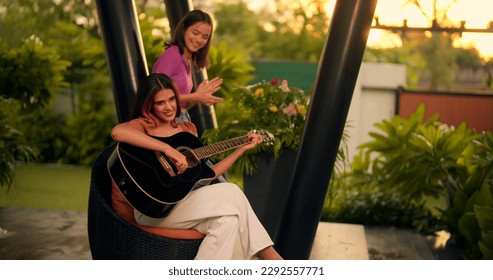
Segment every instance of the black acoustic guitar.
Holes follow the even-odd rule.
[[[130,204],[136,209],[147,216],[157,218],[166,217],[175,204],[182,200],[193,190],[210,183],[215,177],[214,171],[206,164],[206,160],[212,156],[247,144],[251,142],[247,135],[205,146],[193,133],[181,132],[169,137],[153,137],[166,143],[181,152],[187,159],[188,167],[184,173],[178,174],[175,165],[162,153],[119,142],[107,163],[108,170],[114,182]],[[272,144],[274,138],[271,133],[264,131],[253,131],[262,136],[263,144]]]

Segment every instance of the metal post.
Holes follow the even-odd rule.
[[[287,206],[283,214],[276,244],[276,248],[285,259],[309,259],[312,247],[327,191],[329,182],[347,117],[352,96],[361,64],[377,0],[338,0],[331,21],[330,28],[317,73],[314,91],[293,175]]]
[[[208,106],[201,104],[197,104],[188,110],[193,123],[197,127],[199,138],[205,130],[217,127],[217,123],[213,106]],[[194,8],[191,0],[185,0],[181,1],[173,0],[164,0],[167,12],[167,15],[172,33],[176,26],[183,16]],[[198,85],[204,80],[208,78],[206,70],[203,70],[199,72],[195,72],[195,70],[193,70],[194,90],[195,91]]]
[[[96,0],[97,11],[106,52],[107,63],[109,69],[115,103],[119,121],[122,122],[128,120],[133,99],[136,92],[139,80],[148,75],[148,70],[141,36],[139,23],[137,17],[135,5],[133,0]]]

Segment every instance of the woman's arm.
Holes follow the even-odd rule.
[[[151,137],[146,134],[144,128],[139,125],[135,125],[129,122],[124,122],[114,127],[111,132],[111,136],[114,141],[127,143],[131,145],[143,148],[150,150],[159,151],[163,153],[169,157],[173,162],[177,168],[179,173],[183,173],[188,166],[187,161],[185,156],[169,145],[163,142]]]
[[[216,174],[216,178],[225,173],[236,161],[239,158],[247,151],[254,148],[260,143],[262,143],[262,136],[259,135],[249,131],[248,135],[252,141],[248,144],[240,147],[236,150],[230,155],[213,166],[212,169],[215,173]]]

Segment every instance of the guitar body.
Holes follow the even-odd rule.
[[[197,159],[191,150],[203,146],[202,142],[192,134],[185,132],[181,132],[169,137],[153,137],[166,143],[184,154],[187,158],[189,167],[184,173],[177,175],[177,170],[173,163],[163,154],[121,142],[117,145],[107,164],[109,173],[121,192],[132,206],[140,212],[150,217],[162,218],[167,216],[176,203],[185,198],[192,190],[210,183],[215,176],[214,171],[206,164],[205,159]],[[162,165],[165,160],[165,166]]]

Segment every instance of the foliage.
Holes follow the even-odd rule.
[[[454,47],[454,41],[461,36],[459,33],[445,32],[447,31],[421,32],[407,31],[403,29],[402,32],[388,32],[393,35],[392,41],[401,41],[402,45],[398,43],[390,48],[367,48],[365,54],[364,61],[399,63],[407,65],[407,86],[411,88],[416,88],[419,82],[426,84],[429,88],[434,89],[444,88],[449,89],[454,86],[456,70],[458,66],[476,69],[483,66],[488,72],[487,63],[483,59],[475,47],[459,48]],[[407,1],[404,5],[414,6],[428,21],[430,26],[447,27],[453,26],[458,24],[451,21],[448,16],[449,10],[455,5],[457,1],[450,1],[450,4],[444,5],[434,0],[432,14],[428,14],[421,3],[421,1],[414,0],[412,1]],[[487,80],[484,84],[490,89],[491,83]]]
[[[463,250],[464,256],[470,259],[487,258],[492,248],[490,227],[488,223],[492,218],[493,201],[491,197],[493,176],[493,137],[490,132],[476,133],[464,124],[454,127],[440,123],[436,114],[424,121],[424,105],[421,105],[416,112],[407,119],[396,116],[390,121],[385,120],[375,125],[382,133],[370,132],[372,140],[360,146],[360,154],[354,158],[351,166],[352,171],[348,176],[348,186],[343,197],[338,201],[351,201],[350,207],[342,203],[338,206],[345,211],[338,216],[349,216],[349,214],[359,214],[352,219],[362,219],[364,214],[371,214],[368,220],[375,219],[375,214],[384,209],[382,205],[392,208],[384,210],[390,213],[399,214],[400,223],[421,230],[437,227],[443,227],[451,233],[453,239]],[[392,219],[390,215],[378,217],[377,222],[381,223],[385,219]],[[433,198],[434,204],[429,203]]]
[[[257,129],[269,131],[274,135],[275,139],[273,147],[262,145],[258,146],[237,161],[240,170],[247,174],[251,174],[254,170],[259,156],[265,156],[277,158],[282,150],[297,150],[301,140],[308,104],[308,96],[305,92],[298,88],[288,86],[288,82],[284,79],[281,83],[277,77],[270,82],[263,81],[253,85],[247,86],[241,86],[234,89],[232,93],[230,102],[234,102],[236,109],[231,111],[229,115],[225,117],[217,129],[213,129],[205,131],[203,136],[206,143],[212,143],[233,138],[245,134],[250,130]],[[223,158],[224,154],[218,157]]]
[[[421,54],[426,62],[426,69],[430,77],[430,89],[437,89],[443,87],[449,89],[451,88],[455,80],[455,70],[458,68],[455,60],[454,49],[452,45],[452,39],[450,35],[444,35],[440,33],[432,33],[432,37],[424,44],[420,46]]]
[[[49,105],[57,88],[68,85],[64,81],[63,72],[71,63],[61,59],[57,51],[50,47],[45,46],[37,37],[31,37],[28,39],[24,40],[19,48],[2,48],[0,59],[0,83],[1,95],[7,98],[15,98],[22,102],[25,109],[31,110],[45,107]]]
[[[223,42],[232,49],[233,49],[245,54],[250,54],[255,53],[258,48],[262,45],[262,41],[258,41],[258,37],[262,30],[259,24],[258,18],[253,11],[249,10],[245,2],[243,1],[238,1],[235,3],[230,3],[226,2],[218,3],[217,7],[214,11],[214,16],[216,24],[213,39],[213,43],[219,42]],[[242,38],[240,40],[238,35]],[[230,15],[236,15],[233,17]]]
[[[233,4],[226,3],[218,5],[214,15],[218,23],[216,41],[225,41],[230,46],[247,53],[253,58],[264,58],[273,59],[318,61],[323,48],[328,28],[329,21],[327,12],[321,2],[316,0],[304,1],[298,1],[276,0],[272,8],[253,12],[249,11],[244,0]]]
[[[216,46],[211,46],[209,53],[209,58],[211,63],[211,67],[207,69],[207,71],[209,78],[220,77],[224,80],[223,81],[221,88],[215,95],[223,97],[227,96],[237,86],[246,84],[252,80],[254,75],[250,74],[255,70],[248,59],[240,52],[236,50],[229,50],[225,42],[221,42]]]
[[[458,66],[473,67],[477,68],[482,67],[483,67],[483,60],[482,60],[478,50],[474,48],[459,48],[455,50],[456,55],[455,56],[456,62]]]
[[[51,108],[47,108],[33,112],[25,112],[23,117],[24,121],[19,127],[24,132],[26,140],[39,157],[35,158],[37,162],[56,162],[59,160],[60,156],[64,154],[64,149],[59,148],[61,143],[66,143],[66,138],[63,132],[63,128],[65,127],[66,119],[62,114],[57,114],[53,113]]]
[[[491,227],[493,218],[493,134],[490,132],[483,132],[465,149],[463,158],[458,161],[455,173],[452,180],[448,181],[450,190],[447,194],[447,198],[448,208],[444,211],[446,224],[451,232],[455,242],[464,249],[464,254],[466,258],[473,259],[493,259],[493,242],[492,244],[493,231]]]
[[[18,128],[22,122],[22,118],[20,118],[21,104],[19,101],[12,99],[6,99],[0,95],[0,187],[10,187],[13,181],[15,174],[15,169],[16,161],[27,161],[34,158],[35,154],[32,150],[26,143],[25,136]]]
[[[110,137],[110,132],[115,123],[116,119],[113,107],[111,104],[112,99],[108,98],[109,94],[106,87],[106,77],[93,78],[93,85],[87,88],[81,87],[77,89],[81,93],[78,103],[77,113],[67,117],[66,125],[63,130],[66,137],[66,143],[57,143],[57,150],[61,152],[60,159],[61,163],[80,164],[90,166],[103,147],[109,145],[112,141]],[[94,87],[99,83],[100,88]]]
[[[152,72],[152,68],[154,64],[158,58],[163,52],[165,48],[164,42],[170,40],[171,36],[170,31],[168,25],[166,30],[162,27],[157,25],[158,21],[156,19],[157,17],[166,15],[162,15],[163,11],[164,10],[152,8],[148,8],[140,15],[139,19],[139,23],[143,45],[149,74]],[[153,34],[157,32],[157,35]]]
[[[339,193],[340,199],[336,198],[332,198],[333,205],[326,205],[322,214],[321,220],[325,221],[349,223],[368,225],[382,225],[412,228],[422,232],[429,233],[434,231],[439,223],[439,218],[433,215],[424,203],[418,204],[404,203],[398,193],[383,191],[376,186],[370,186],[363,188],[352,188],[346,185],[343,193]],[[336,188],[341,188],[341,186],[333,186]],[[327,200],[326,204],[331,201]]]
[[[1,141],[5,143],[5,153],[9,153],[9,156],[2,156],[0,164],[6,167],[1,169],[6,173],[12,174],[15,160],[22,161],[43,159],[45,147],[53,142],[48,140],[56,138],[59,133],[60,129],[56,127],[58,119],[51,116],[52,112],[53,97],[56,90],[65,85],[63,73],[70,63],[61,59],[57,51],[53,48],[45,46],[38,38],[32,37],[23,41],[18,48],[9,48],[6,44],[1,48],[0,69],[1,98],[13,106],[7,110],[14,110],[9,113],[5,112],[1,120],[8,132],[2,135]],[[2,181],[8,184],[10,181]]]
[[[19,127],[32,149],[41,155],[37,159],[44,162],[67,162],[79,164],[89,164],[96,157],[95,150],[99,151],[108,141],[103,135],[109,135],[109,129],[114,123],[113,105],[105,101],[110,85],[104,47],[96,23],[94,6],[75,0],[63,0],[59,1],[43,0],[28,1],[18,0],[5,5],[7,13],[0,19],[2,23],[11,23],[16,26],[16,32],[2,33],[2,38],[10,55],[1,58],[16,58],[8,60],[2,69],[14,69],[10,72],[1,72],[11,79],[10,84],[19,85],[15,92],[9,88],[9,92],[17,98],[23,97],[22,102],[26,108],[34,101],[40,100],[36,110],[25,110],[24,121]],[[55,91],[58,95],[70,93],[71,107],[64,105],[62,114],[55,113],[53,106],[55,99]],[[16,47],[20,38],[34,34],[27,40],[21,40],[21,47]]]

